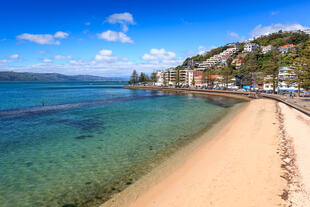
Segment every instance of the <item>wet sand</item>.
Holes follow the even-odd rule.
[[[130,187],[123,193],[116,196],[103,205],[104,207],[113,206],[148,207],[171,207],[175,206],[180,207],[231,206],[285,206],[286,202],[281,197],[287,186],[286,180],[282,178],[281,159],[279,146],[281,141],[279,136],[280,124],[277,118],[277,103],[271,100],[260,99],[252,101],[244,107],[239,110],[237,114],[229,117],[225,124],[217,128],[217,131],[207,132],[201,136],[213,137],[206,142],[198,143],[199,147],[194,151],[192,149],[190,156],[184,156],[180,162],[180,159],[175,159],[175,164],[169,171],[165,171],[161,174],[160,168],[147,177],[157,177],[156,182],[151,185],[143,185],[143,179]],[[170,162],[170,166],[174,162]]]

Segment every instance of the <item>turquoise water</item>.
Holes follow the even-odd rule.
[[[193,135],[209,126],[240,100],[213,96],[204,97],[185,95],[177,95],[160,92],[124,89],[120,87],[121,83],[110,82],[90,83],[0,83],[0,203],[0,207],[22,207],[97,206],[109,198],[114,193],[119,192],[134,182],[166,157],[191,140]],[[40,106],[43,99],[45,106]]]

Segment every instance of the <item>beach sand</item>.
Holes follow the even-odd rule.
[[[286,202],[281,197],[284,191],[287,187],[287,181],[280,176],[284,173],[281,168],[279,127],[280,125],[277,114],[277,102],[271,100],[261,99],[257,99],[252,101],[239,110],[237,114],[231,116],[229,121],[222,126],[218,130],[208,142],[202,143],[200,147],[194,152],[180,163],[168,173],[164,173],[157,182],[141,191],[134,193],[136,186],[132,185],[124,192],[105,203],[102,207],[119,206],[142,207],[175,207],[238,206],[285,206]],[[143,186],[143,181],[139,181],[136,185]],[[204,136],[211,136],[207,132]]]
[[[310,118],[304,114],[298,111],[293,109],[282,103],[279,103],[280,112],[282,116],[283,132],[283,140],[287,143],[285,147],[289,149],[285,150],[288,152],[286,158],[284,159],[287,172],[287,178],[289,186],[288,193],[288,201],[291,206],[306,207],[310,207],[310,160],[309,162],[310,155]]]

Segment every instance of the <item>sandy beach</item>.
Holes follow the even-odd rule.
[[[309,162],[310,152],[310,117],[298,111],[293,109],[282,103],[279,103],[279,113],[282,124],[281,128],[282,142],[282,147],[286,153],[285,153],[283,158],[284,162],[285,176],[284,176],[287,181],[288,185],[288,202],[290,206],[306,207],[310,206],[310,166]]]
[[[181,165],[166,175],[155,184],[141,192],[134,194],[127,193],[119,195],[107,202],[102,206],[159,207],[185,207],[194,206],[196,207],[209,206],[288,206],[289,201],[286,194],[289,190],[289,185],[284,175],[286,172],[282,165],[284,157],[282,150],[283,140],[287,137],[282,137],[280,132],[286,122],[279,118],[280,108],[284,108],[280,112],[287,114],[287,110],[293,110],[291,113],[300,113],[283,105],[279,105],[276,101],[265,99],[258,99],[252,101],[241,109],[236,115],[232,116],[230,121],[222,127],[220,131],[214,134],[214,137],[189,156]],[[299,133],[305,139],[307,136],[307,130]],[[305,176],[309,176],[308,169],[304,171]],[[307,150],[303,147],[304,153],[310,153]],[[130,190],[134,190],[136,186],[132,185]]]

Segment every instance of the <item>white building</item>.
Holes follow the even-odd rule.
[[[292,69],[288,67],[281,67],[279,70],[278,81],[278,85],[277,90],[278,92],[283,91],[287,91],[292,92],[298,90],[297,85],[298,84],[291,84],[286,81],[288,80],[286,79],[291,78],[295,76],[290,72],[294,69]]]
[[[272,76],[270,75],[268,75],[264,77],[264,79],[263,90],[268,91],[273,90],[273,85]]]
[[[242,52],[249,53],[255,51],[259,49],[259,45],[255,43],[246,43],[244,46],[244,51]]]
[[[216,65],[221,64],[225,64],[227,59],[233,55],[233,54],[237,53],[238,49],[234,47],[233,48],[229,48],[218,54],[213,56],[205,61],[201,62],[198,67],[200,69],[205,69],[210,68]]]
[[[265,54],[270,51],[276,48],[271,45],[267,45],[269,46],[263,46],[262,49],[262,53]]]
[[[176,84],[177,76],[178,74],[179,76],[179,85],[191,85],[193,78],[194,74],[194,70],[180,70],[178,71],[174,69],[167,69],[169,70],[165,70],[159,71],[157,73],[157,82],[154,84],[157,86],[163,86],[174,85]],[[196,69],[195,71],[197,71]]]

